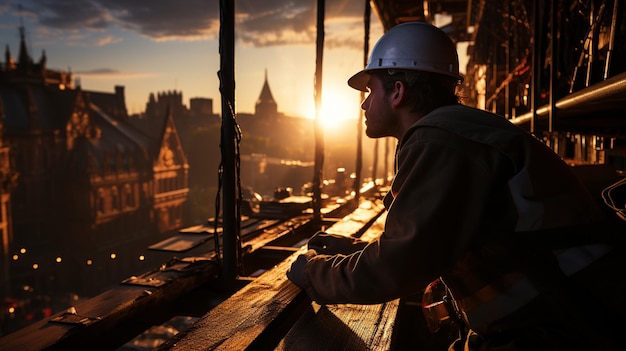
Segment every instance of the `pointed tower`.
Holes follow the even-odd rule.
[[[274,99],[269,86],[268,82],[267,73],[267,68],[265,71],[265,80],[259,97],[256,102],[255,109],[255,115],[259,117],[275,117],[277,114],[277,105]]]
[[[15,68],[15,63],[11,56],[10,51],[8,44],[7,43],[5,50],[5,68],[8,72],[9,71]]]
[[[25,40],[25,30],[23,26],[19,26],[20,40],[20,47],[19,51],[18,58],[19,69],[26,72],[30,72],[33,62],[28,52]]]

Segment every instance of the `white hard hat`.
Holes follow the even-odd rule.
[[[458,57],[455,45],[447,34],[437,27],[424,22],[406,22],[393,27],[380,38],[373,48],[369,61],[365,69],[352,76],[348,81],[348,85],[358,90],[367,91],[366,87],[372,70],[383,69],[406,69],[433,72],[453,77],[462,80],[459,71]]]

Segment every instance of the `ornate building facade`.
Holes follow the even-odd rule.
[[[9,295],[10,291],[11,274],[10,270],[11,254],[10,244],[13,240],[10,199],[11,199],[11,192],[15,185],[17,175],[11,166],[10,161],[10,149],[4,144],[2,136],[2,125],[0,122],[0,260],[0,284],[2,284],[3,288],[0,294]],[[0,120],[4,119],[4,111],[1,99],[0,102]]]
[[[188,194],[188,163],[170,114],[162,114],[158,121],[152,121],[150,129],[142,129],[129,119],[125,103],[124,88],[118,85],[113,93],[89,92],[73,86],[71,73],[51,70],[46,67],[45,52],[37,63],[28,54],[21,27],[21,42],[18,60],[14,61],[7,46],[5,54],[5,62],[0,68],[0,102],[3,106],[2,135],[11,157],[11,164],[19,175],[15,189],[11,194],[11,216],[13,233],[3,245],[3,259],[9,263],[12,291],[44,290],[51,291],[70,289],[87,294],[98,292],[102,287],[143,270],[149,255],[142,253],[150,244],[184,225],[182,214]],[[5,152],[0,147],[0,169]]]

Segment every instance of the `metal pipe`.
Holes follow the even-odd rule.
[[[623,100],[624,94],[626,94],[626,72],[618,75],[578,91],[558,100],[555,105],[556,109],[563,113],[579,110],[585,106],[588,110],[590,106],[599,106],[598,110],[607,106],[606,101],[611,100],[611,101],[619,99]],[[533,116],[533,111],[525,114],[511,120],[511,122],[518,125],[531,122],[532,124]],[[545,105],[535,111],[537,117],[545,117],[549,115],[551,107],[550,105]]]
[[[613,53],[615,48],[615,41],[616,33],[618,25],[618,16],[619,6],[620,0],[614,0],[613,10],[611,22],[611,26],[608,45],[608,49],[606,55],[605,70],[604,75],[604,79],[608,78],[610,74],[611,62],[613,57]]]
[[[314,87],[314,95],[316,111],[315,120],[315,161],[313,182],[314,186],[313,193],[313,204],[314,220],[321,221],[321,187],[323,176],[324,152],[324,140],[322,120],[321,116],[322,72],[323,65],[324,31],[325,0],[317,0],[317,27],[316,50],[316,65]]]
[[[591,86],[593,79],[595,62],[597,53],[598,34],[600,26],[599,24],[602,18],[605,6],[603,2],[598,10],[597,20],[595,14],[595,5],[593,1],[590,4],[589,24],[590,30],[590,36],[588,44],[588,50],[587,73],[585,83],[585,87]]]

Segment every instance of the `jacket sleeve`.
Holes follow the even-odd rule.
[[[398,154],[399,167],[391,189],[395,198],[389,208],[384,234],[361,250],[349,255],[318,255],[307,263],[304,270],[304,286],[311,298],[321,304],[346,303],[370,304],[383,302],[418,292],[448,269],[465,253],[483,218],[485,205],[491,191],[490,166],[481,155],[476,154],[476,150],[487,153],[492,152],[453,136],[447,132],[430,128],[420,128],[432,131],[408,138]]]

